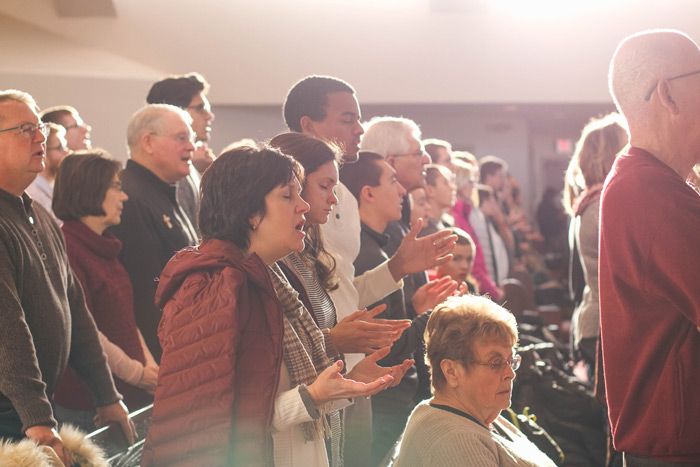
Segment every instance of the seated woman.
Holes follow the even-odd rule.
[[[342,359],[332,364],[327,355],[322,333],[275,263],[281,258],[304,247],[303,225],[310,206],[300,197],[299,167],[292,158],[272,149],[240,146],[228,149],[214,161],[202,178],[199,225],[204,240],[199,246],[182,250],[168,263],[161,276],[155,300],[164,310],[158,333],[163,352],[151,424],[142,461],[143,466],[328,465],[324,437],[332,435],[324,414],[337,409],[335,402],[346,403],[349,398],[376,394],[401,377],[401,367],[383,369],[376,364],[377,356],[369,355],[344,377]]]
[[[459,297],[451,297],[433,311],[426,328],[426,358],[432,369],[433,398],[418,405],[412,413],[404,432],[395,467],[422,466],[507,466],[556,466],[553,462],[533,444],[515,427],[499,414],[510,406],[513,381],[521,360],[514,350],[518,337],[515,319],[511,313],[484,297],[466,295]]]
[[[66,157],[61,163],[55,182],[52,202],[55,215],[64,222],[62,228],[65,238],[69,261],[83,289],[87,306],[98,328],[100,340],[115,378],[116,386],[130,409],[135,410],[151,403],[158,373],[158,368],[136,325],[133,308],[132,289],[128,274],[117,258],[122,243],[105,229],[120,223],[123,202],[127,199],[119,180],[120,164],[103,151],[96,149],[91,151],[80,151]],[[94,430],[94,407],[89,391],[69,367],[64,374],[54,394],[56,418],[63,423],[69,422],[87,431]]]

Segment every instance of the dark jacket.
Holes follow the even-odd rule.
[[[270,429],[282,362],[283,338],[283,314],[268,273],[268,268],[257,255],[246,256],[231,243],[219,240],[208,240],[198,247],[182,250],[170,261],[162,273],[156,299],[163,307],[163,318],[159,328],[159,337],[163,350],[151,424],[143,458],[142,466],[187,466],[272,465],[272,438]]]
[[[197,238],[194,228],[176,200],[176,186],[165,183],[149,170],[130,159],[122,175],[122,185],[129,198],[124,204],[120,225],[109,229],[122,243],[122,248],[119,258],[130,276],[134,295],[134,310],[136,321],[148,346],[156,360],[160,359],[161,352],[157,337],[157,328],[162,313],[154,303],[154,298],[158,277],[165,265],[178,250],[196,244]]]

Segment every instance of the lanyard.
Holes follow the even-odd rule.
[[[489,430],[486,426],[470,414],[450,406],[440,404],[436,404],[431,402],[429,405],[434,408],[446,411],[463,417],[475,423],[483,428]]]
[[[512,437],[508,434],[500,427],[497,424],[493,423],[494,430],[491,430],[488,428],[476,418],[470,414],[450,406],[440,404],[436,404],[431,402],[429,405],[434,408],[446,411],[465,418],[480,426],[488,431],[495,431],[499,435],[511,441],[513,441]]]

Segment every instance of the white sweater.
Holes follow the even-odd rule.
[[[504,418],[500,416],[494,421],[511,439],[505,437],[459,415],[432,407],[425,400],[415,408],[409,419],[402,438],[399,454],[393,467],[447,467],[451,466],[498,467],[541,467],[556,467],[555,463],[544,454],[517,429]]]

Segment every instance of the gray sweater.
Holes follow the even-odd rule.
[[[55,426],[50,400],[58,379],[68,363],[87,384],[96,406],[103,406],[120,400],[99,342],[94,322],[86,307],[82,290],[69,265],[61,232],[46,210],[25,195],[21,199],[0,189],[0,413],[10,414],[16,412],[22,424],[22,431],[34,425]]]
[[[500,416],[494,422],[509,436],[507,438],[459,415],[429,406],[429,401],[424,401],[415,408],[409,419],[402,438],[398,457],[393,467],[447,467],[452,466],[497,467],[536,466],[555,467],[555,463],[544,454],[510,423]]]

